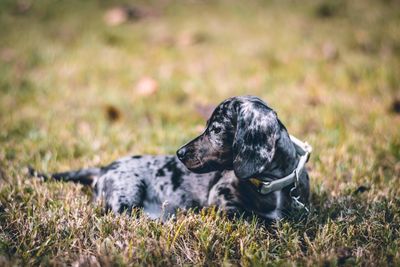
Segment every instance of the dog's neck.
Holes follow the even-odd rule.
[[[258,175],[260,179],[265,178],[270,178],[274,180],[284,177],[288,175],[293,172],[297,165],[299,161],[299,157],[296,152],[294,145],[286,133],[277,140],[276,149],[273,159],[270,164],[267,165],[263,172]]]

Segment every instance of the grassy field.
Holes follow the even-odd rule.
[[[0,265],[69,265],[82,266],[117,265],[256,265],[343,265],[400,266],[400,1],[343,1],[171,1],[129,2],[118,10],[120,2],[99,1],[1,0],[0,9]],[[196,214],[181,215],[175,220],[164,224],[146,219],[104,214],[101,208],[90,203],[90,191],[79,185],[43,181],[27,178],[26,165],[48,172],[108,163],[126,154],[170,154],[201,131],[210,110],[226,97],[244,94],[258,95],[274,108],[291,133],[313,145],[314,149],[309,165],[313,195],[311,215],[301,221],[283,220],[267,228],[256,221],[228,220],[212,209]]]

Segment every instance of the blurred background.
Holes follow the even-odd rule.
[[[396,0],[321,1],[167,1],[59,1],[1,0],[0,6],[0,159],[4,162],[20,165],[32,164],[44,170],[51,170],[105,163],[128,153],[144,153],[159,154],[174,153],[178,147],[198,134],[203,128],[210,113],[217,104],[228,97],[247,94],[259,96],[274,108],[291,133],[313,144],[315,151],[311,165],[314,179],[328,187],[339,189],[337,179],[326,179],[327,175],[347,181],[381,181],[399,174],[400,50],[400,4]],[[373,178],[369,174],[377,166],[382,169]]]
[[[266,263],[319,266],[354,265],[397,266],[400,261],[400,26],[400,2],[396,0],[259,0],[249,1],[227,0],[206,1],[0,0],[0,265],[79,265],[81,260],[91,266],[139,265],[221,265],[260,266]],[[30,165],[44,172],[59,171],[104,164],[129,154],[171,154],[202,131],[213,108],[227,97],[249,94],[259,96],[274,109],[291,134],[310,143],[314,149],[307,167],[311,178],[312,213],[302,222],[285,220],[270,229],[242,220],[228,221],[212,213],[182,216],[168,224],[122,216],[104,215],[100,206],[91,204],[87,188],[70,184],[27,179],[26,166]]]

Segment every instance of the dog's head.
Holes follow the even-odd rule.
[[[219,170],[233,169],[237,177],[245,179],[261,174],[270,169],[277,150],[282,150],[286,153],[278,157],[280,162],[290,157],[295,158],[295,150],[293,145],[285,128],[277,117],[276,113],[257,97],[251,96],[243,96],[230,98],[221,103],[214,111],[207,123],[205,131],[199,136],[182,147],[177,152],[178,157],[192,172],[202,173]]]

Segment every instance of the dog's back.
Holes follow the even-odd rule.
[[[82,169],[74,171],[56,173],[49,175],[38,173],[30,168],[31,175],[37,176],[46,179],[50,177],[54,180],[79,183],[93,186],[95,201],[104,203],[106,209],[118,213],[126,212],[130,213],[133,208],[144,208],[144,212],[148,214],[151,218],[157,218],[161,217],[166,218],[175,213],[177,209],[187,209],[207,206],[210,188],[218,181],[221,176],[220,172],[212,172],[204,174],[197,174],[190,171],[173,155],[165,156],[156,156],[145,155],[139,156],[124,157],[104,167]]]

